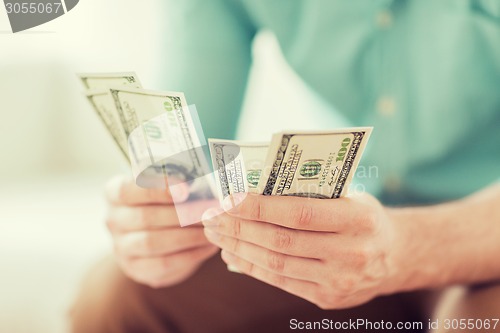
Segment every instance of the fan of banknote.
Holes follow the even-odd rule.
[[[86,89],[86,96],[126,159],[131,163],[132,171],[138,185],[146,187],[165,186],[165,182],[188,182],[193,189],[192,194],[204,197],[211,195],[222,201],[233,193],[247,192],[268,195],[320,198],[338,198],[347,194],[348,188],[372,131],[371,127],[346,128],[312,132],[288,131],[274,134],[269,142],[257,143],[218,139],[205,139],[195,105],[188,105],[183,92],[154,91],[143,89],[136,73],[119,73],[79,74]],[[199,110],[206,113],[210,110]]]

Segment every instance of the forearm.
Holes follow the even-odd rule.
[[[393,218],[401,234],[400,254],[396,263],[400,273],[395,285],[399,286],[399,291],[439,287],[455,284],[472,284],[495,280],[500,280],[500,185],[496,184],[464,199],[449,203],[428,207],[396,209],[390,209],[389,213]]]

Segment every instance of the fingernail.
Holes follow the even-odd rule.
[[[231,213],[237,213],[239,209],[239,206],[243,200],[247,197],[247,193],[242,192],[240,193],[236,193],[230,196],[226,197],[223,201],[222,205],[223,209],[227,212],[231,211]]]
[[[217,242],[219,241],[221,236],[217,233],[211,229],[207,228],[204,229],[205,236],[206,236],[208,240],[215,242]]]
[[[181,202],[185,201],[188,197],[189,195],[189,191],[186,185],[182,183],[180,184],[170,185],[169,188],[170,193],[174,202]]]
[[[240,274],[242,273],[236,266],[229,264],[227,266],[228,271],[235,273],[240,273]]]

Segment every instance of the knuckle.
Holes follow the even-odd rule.
[[[282,273],[284,271],[285,267],[285,256],[272,251],[269,251],[267,257],[267,265],[269,269],[278,273]]]
[[[138,216],[138,221],[140,226],[145,227],[151,225],[154,218],[154,212],[152,208],[146,207],[141,207],[143,208],[139,208],[137,212]]]
[[[231,220],[234,220],[229,224],[225,223],[221,223],[226,227],[231,229],[230,234],[235,238],[239,238],[241,234],[241,220],[237,218],[235,218]]]
[[[356,265],[358,267],[364,267],[369,264],[372,259],[374,255],[374,251],[371,248],[367,247],[362,247],[353,253],[353,261]]]
[[[231,254],[232,253],[239,253],[240,248],[241,244],[241,241],[239,239],[235,238],[231,243],[230,241],[230,246],[229,246]]]
[[[288,249],[292,246],[293,240],[291,235],[289,231],[283,228],[278,228],[277,230],[273,232],[271,240],[272,246],[274,246],[274,248],[281,249]]]
[[[357,283],[355,279],[350,277],[346,277],[339,281],[338,280],[337,287],[337,297],[336,297],[338,301],[344,297],[353,293],[355,287]]]
[[[301,205],[297,205],[292,208],[291,213],[291,217],[293,224],[294,225],[300,229],[303,228],[308,227],[312,223],[313,211],[312,207],[308,204],[305,204]]]
[[[286,279],[284,276],[276,274],[274,274],[270,277],[271,283],[272,285],[276,286],[285,287],[286,283]]]
[[[244,266],[243,271],[248,275],[253,276],[255,273],[255,268],[256,268],[254,264],[250,263],[247,264],[249,265]]]
[[[265,215],[264,204],[263,206],[262,201],[256,198],[252,198],[250,201],[248,197],[247,202],[244,206],[244,210],[246,209],[247,210],[244,215],[248,216],[253,220],[263,220]]]
[[[354,263],[356,267],[360,268],[366,265],[367,261],[367,258],[365,253],[363,252],[357,252],[353,254],[353,263]]]
[[[359,229],[367,233],[371,233],[375,232],[378,228],[378,214],[375,210],[371,209],[366,209],[365,212],[358,217],[357,224]]]
[[[170,195],[168,190],[167,190],[151,188],[149,189],[145,189],[144,194],[144,196],[148,202],[166,202],[167,199]]]

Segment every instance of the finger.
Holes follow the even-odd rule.
[[[240,272],[253,277],[263,282],[281,289],[289,293],[305,299],[314,303],[316,294],[318,288],[318,284],[309,281],[305,281],[288,277],[271,272],[253,264],[226,251],[222,251],[221,256],[225,263],[234,267]]]
[[[246,242],[233,238],[219,235],[214,233],[209,229],[205,229],[205,235],[211,242],[222,249],[243,259],[255,265],[274,273],[293,278],[310,281],[315,281],[318,276],[317,273],[321,268],[321,261],[317,259],[306,258],[286,255]]]
[[[106,222],[109,229],[112,233],[119,233],[142,230],[163,228],[168,227],[179,227],[179,224],[176,211],[173,206],[165,206],[153,205],[151,206],[115,206],[110,208]]]
[[[181,204],[176,204],[175,208],[180,225],[184,227],[187,226],[197,225],[201,227],[202,225],[198,223],[201,222],[203,213],[207,210],[214,207],[220,207],[219,201],[215,199],[205,200],[198,200],[194,199],[197,201],[186,202]]]
[[[179,252],[187,249],[206,245],[210,244],[206,238],[201,228],[179,228],[162,230],[148,231],[139,231],[122,234],[115,236],[115,251],[122,256],[131,257],[143,257],[162,256]]]
[[[179,215],[183,222],[188,221],[192,222],[201,220],[200,214],[209,208],[214,206],[214,200],[201,200],[174,205],[153,205],[131,206],[114,206],[110,207],[106,221],[109,230],[113,233],[119,233],[140,230],[146,230],[162,228],[174,228],[178,227],[182,224]],[[187,227],[203,227],[199,224],[192,224]]]
[[[123,176],[117,176],[110,180],[106,185],[105,192],[108,199],[112,204],[119,205],[132,205],[155,204],[171,204],[175,198],[175,202],[181,202],[187,199],[189,195],[189,189],[186,183],[182,183],[169,187],[170,190],[158,189],[150,189],[142,188],[136,185],[132,178]]]
[[[213,212],[214,217],[203,221],[204,226],[213,230],[222,235],[238,239],[247,242],[281,253],[294,256],[313,258],[321,259],[324,255],[324,249],[330,247],[332,243],[332,238],[339,235],[333,233],[317,232],[292,229],[273,224],[249,220],[245,220],[223,213],[219,215]],[[210,212],[205,216],[211,216]]]
[[[212,245],[202,246],[203,247],[192,248],[175,254],[157,257],[143,258],[137,258],[121,260],[122,267],[128,275],[132,277],[136,280],[154,286],[161,286],[165,280],[171,282],[179,276],[184,275],[186,271],[191,271],[204,261],[218,252],[218,249]]]
[[[254,220],[271,223],[294,229],[317,231],[339,232],[346,229],[351,221],[364,213],[360,206],[355,204],[356,199],[352,197],[346,197],[333,200],[317,199],[288,196],[266,196],[251,194],[244,194],[238,193],[225,199],[223,205],[224,209],[231,215],[250,220]]]

